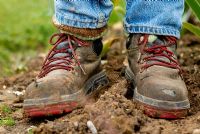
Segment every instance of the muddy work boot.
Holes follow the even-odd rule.
[[[129,40],[127,43],[128,59],[129,67],[126,68],[125,74],[126,78],[132,83],[134,91],[134,99],[137,100],[144,110],[144,111],[148,116],[156,118],[173,119],[179,118],[183,117],[187,115],[187,110],[190,106],[188,98],[188,94],[186,86],[181,76],[181,69],[178,63],[175,53],[177,43],[176,42],[176,38],[168,36],[159,36],[149,35],[131,34]]]
[[[100,65],[100,55],[102,48],[102,43],[100,39],[93,41],[84,41],[77,38],[73,36],[67,35],[63,33],[59,33],[52,36],[50,41],[53,46],[52,50],[50,51],[45,60],[41,71],[36,80],[29,85],[26,90],[25,98],[23,106],[24,110],[26,116],[33,117],[53,115],[56,115],[70,112],[77,107],[81,97],[85,95],[91,94],[95,91],[108,84],[108,80],[104,71],[101,70]]]

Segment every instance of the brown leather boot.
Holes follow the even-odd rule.
[[[156,36],[152,35],[132,34],[127,42],[128,56],[129,67],[127,67],[125,75],[128,80],[131,81],[134,86],[134,99],[138,101],[143,105],[144,111],[147,115],[152,117],[159,118],[174,119],[183,117],[187,115],[187,110],[190,106],[188,98],[188,94],[186,86],[180,74],[181,73],[181,69],[178,63],[177,58],[175,54],[177,42],[176,44],[176,38],[168,36]]]
[[[93,41],[84,41],[72,36],[62,33],[53,35],[50,42],[54,45],[52,49],[49,53],[45,60],[41,71],[37,79],[33,82],[27,87],[25,96],[24,105],[23,104],[25,114],[30,117],[53,115],[55,115],[70,112],[75,108],[76,108],[80,99],[83,94],[91,94],[95,90],[108,84],[108,80],[104,71],[101,70],[100,65],[100,55],[102,48],[102,44],[100,39]],[[56,37],[56,40],[53,44],[53,41]]]

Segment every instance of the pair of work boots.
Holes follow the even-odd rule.
[[[81,100],[81,96],[90,94],[107,85],[109,81],[105,73],[101,68],[101,60],[100,55],[103,46],[100,39],[93,41],[84,41],[70,35],[62,33],[53,35],[50,41],[53,46],[52,50],[50,51],[45,60],[40,73],[35,81],[30,84],[27,88],[24,103],[24,111],[27,116],[32,117],[36,117],[61,114],[70,112],[77,107]],[[157,118],[174,119],[183,117],[187,115],[187,110],[190,106],[188,99],[186,86],[180,75],[181,69],[177,61],[177,58],[175,54],[176,46],[176,38],[168,36],[159,36],[143,34],[131,34],[127,42],[127,55],[129,66],[126,67],[125,74],[126,78],[133,86],[134,94],[134,98],[142,107],[147,115],[153,117]],[[56,38],[55,42],[52,41]]]

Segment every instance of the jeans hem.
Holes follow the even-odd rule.
[[[54,13],[56,14],[54,15],[56,19],[60,24],[69,26],[79,28],[90,28],[92,29],[101,28],[107,25],[108,19],[109,18],[105,18],[100,20],[82,20],[81,18],[77,20],[78,19],[73,19],[67,18],[64,16],[58,13]]]
[[[128,26],[124,25],[126,32],[131,33],[140,33],[153,34],[160,35],[173,36],[179,39],[180,37],[180,31],[175,29],[162,27],[150,26],[143,26],[133,25],[126,27]]]

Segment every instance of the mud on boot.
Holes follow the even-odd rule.
[[[144,111],[148,116],[156,118],[172,119],[181,118],[187,116],[187,111],[190,107],[188,96],[188,92],[185,84],[181,76],[181,69],[178,63],[177,58],[175,53],[177,45],[175,37],[165,36],[160,36],[140,34],[131,34],[127,43],[128,59],[129,66],[126,68],[125,75],[128,81],[132,82],[133,86],[134,94],[134,99],[142,106]]]
[[[41,71],[36,80],[29,85],[26,90],[25,99],[23,105],[24,111],[26,116],[31,117],[38,117],[43,116],[56,115],[70,112],[77,107],[80,101],[82,96],[90,94],[95,91],[100,89],[108,84],[108,79],[105,73],[101,68],[100,54],[102,50],[102,43],[100,39],[93,41],[84,41],[77,38],[73,36],[62,33],[60,33],[52,36],[50,40],[51,44],[53,44],[53,47],[47,56],[42,67]],[[53,40],[57,40],[54,43]]]

